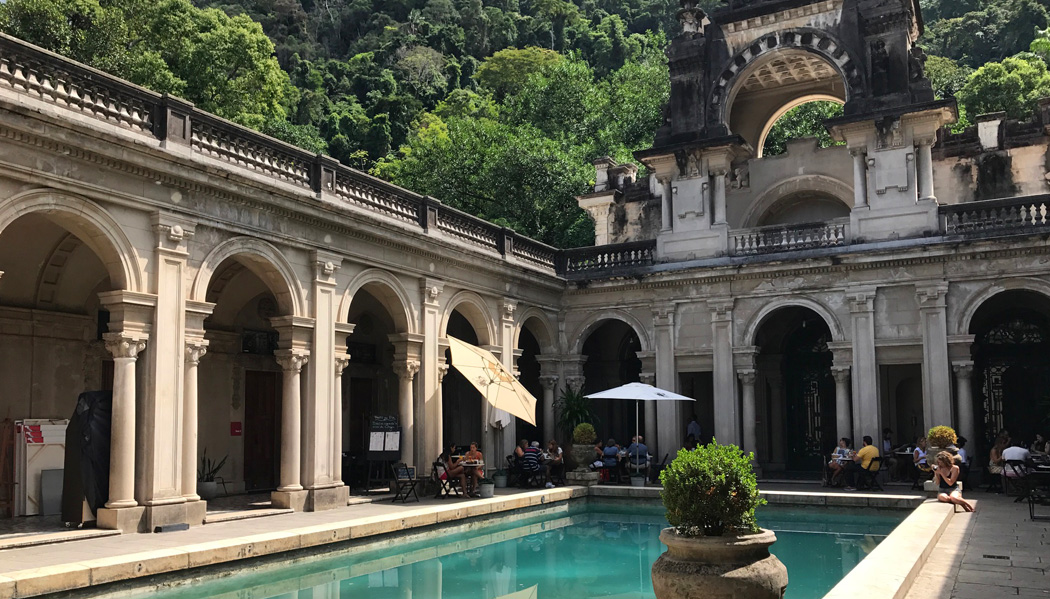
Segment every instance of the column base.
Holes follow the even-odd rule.
[[[297,512],[305,511],[307,501],[309,492],[305,490],[297,491],[275,491],[271,492],[271,503],[273,508],[287,509],[289,508]]]
[[[144,516],[145,509],[144,505],[124,508],[100,508],[96,515],[96,526],[101,529],[119,530],[123,533],[129,533],[146,532]]]
[[[573,471],[567,472],[565,476],[567,484],[572,485],[588,486],[598,485],[599,472],[587,471]]]
[[[196,501],[170,504],[145,506],[144,527],[146,532],[152,532],[161,526],[169,526],[173,524],[186,524],[190,526],[199,526],[203,524],[206,513],[206,501]]]
[[[305,511],[322,511],[347,506],[349,498],[349,488],[343,484],[342,486],[319,489],[312,489],[307,491],[308,495],[305,504]]]

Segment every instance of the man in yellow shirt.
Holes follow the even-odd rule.
[[[872,458],[879,457],[879,451],[873,444],[872,436],[863,436],[863,447],[857,451],[851,463],[847,464],[846,469],[847,485],[844,490],[855,490],[856,480],[858,474],[864,470],[873,470],[878,467],[878,463],[872,464]]]

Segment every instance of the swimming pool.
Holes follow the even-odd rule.
[[[456,527],[415,533],[289,559],[229,570],[224,575],[172,582],[148,593],[123,595],[161,599],[225,599],[229,598],[278,599],[393,599],[544,599],[602,597],[621,599],[653,599],[649,568],[664,549],[657,536],[667,524],[660,505],[590,500]],[[778,539],[772,549],[789,570],[788,599],[815,599],[825,594],[908,514],[904,511],[852,510],[821,508],[788,508],[767,506],[759,512],[761,525],[776,531]]]

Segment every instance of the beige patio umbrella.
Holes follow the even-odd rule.
[[[535,408],[537,400],[500,362],[492,353],[453,337],[448,336],[453,367],[463,375],[485,398],[493,409],[505,411],[535,426]]]

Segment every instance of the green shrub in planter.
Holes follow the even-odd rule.
[[[936,426],[930,429],[927,434],[927,439],[928,447],[944,448],[953,445],[957,442],[957,436],[955,430],[950,427],[941,425],[943,426]]]
[[[759,531],[754,509],[765,502],[759,495],[756,476],[752,467],[753,454],[744,454],[736,445],[720,445],[714,439],[711,444],[693,449],[681,449],[674,460],[659,474],[663,488],[661,495],[669,523],[683,536],[719,536],[725,534],[745,534]]]
[[[575,427],[572,434],[573,442],[577,444],[591,444],[595,442],[597,438],[596,432],[591,424],[587,423],[581,423]]]

